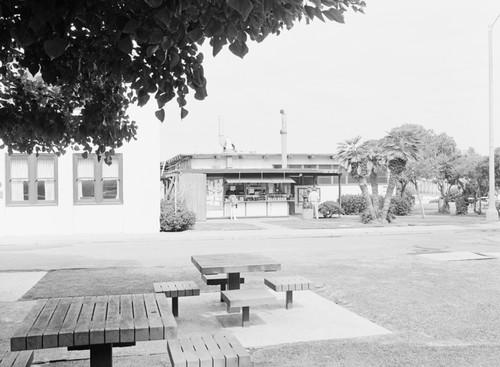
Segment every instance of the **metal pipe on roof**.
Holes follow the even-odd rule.
[[[285,169],[287,168],[287,124],[286,117],[284,109],[280,110],[280,112],[282,116],[282,129],[280,130],[281,138],[281,148],[282,164],[282,168]]]

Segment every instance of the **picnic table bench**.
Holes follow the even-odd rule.
[[[227,304],[228,313],[230,312],[235,308],[242,308],[242,326],[245,327],[249,326],[250,314],[250,306],[262,305],[272,303],[276,301],[276,299],[270,292],[265,289],[240,289],[236,290],[230,290],[222,291],[222,298]]]
[[[171,282],[156,282],[152,284],[156,293],[162,293],[168,298],[172,298],[172,314],[176,317],[178,317],[178,297],[193,296],[200,296],[200,289],[194,281],[173,281]]]
[[[66,347],[70,350],[90,349],[90,363],[91,367],[112,366],[112,348],[131,346],[139,341],[162,340],[177,337],[177,324],[171,312],[170,305],[165,297],[153,293],[142,294],[56,298],[52,298],[37,302],[11,337],[11,350],[16,351],[51,348]]]
[[[246,367],[250,366],[250,355],[233,335],[217,335],[197,336],[167,341],[167,349],[170,360],[173,367],[184,367],[188,366],[192,367],[197,366],[202,367],[206,366],[223,367]]]
[[[0,357],[0,367],[27,367],[31,366],[32,360],[33,362],[34,352],[32,351],[19,351],[15,352],[8,352],[4,354],[4,355]]]
[[[303,277],[299,276],[290,276],[286,277],[281,277],[265,278],[264,281],[265,285],[277,292],[286,292],[286,309],[292,308],[293,304],[293,291],[306,290],[312,289],[313,283]]]

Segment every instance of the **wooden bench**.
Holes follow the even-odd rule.
[[[167,341],[167,348],[172,367],[192,367],[197,366],[202,367],[206,366],[223,367],[246,367],[251,365],[250,355],[234,336],[230,335],[211,335],[209,336],[192,336],[188,338],[175,339]]]
[[[208,275],[202,274],[201,277],[205,284],[209,285],[220,285],[220,287],[221,291],[222,291],[226,290],[228,282],[228,274],[222,273],[218,274]],[[246,280],[242,277],[240,277],[240,284],[244,284]],[[221,302],[223,302],[222,295],[221,297]]]
[[[156,282],[152,284],[156,293],[162,293],[168,298],[172,298],[172,312],[175,317],[178,317],[178,297],[195,296],[200,296],[200,289],[194,281],[174,281],[172,282]]]
[[[286,291],[286,309],[292,308],[293,304],[293,291],[303,290],[307,290],[312,289],[313,283],[306,279],[300,276],[291,276],[289,277],[281,277],[265,278],[264,281],[265,285],[266,285],[275,291],[278,292]]]
[[[4,355],[0,357],[0,367],[30,367],[34,357],[34,351],[21,351],[19,352],[8,352],[4,354]]]
[[[276,299],[270,292],[265,289],[240,289],[236,290],[230,290],[222,291],[222,298],[227,304],[228,313],[230,312],[235,308],[242,308],[242,326],[245,327],[249,326],[249,314],[250,306],[262,305],[272,303],[276,301]]]

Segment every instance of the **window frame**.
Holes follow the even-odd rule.
[[[114,199],[105,199],[103,196],[104,179],[103,178],[103,164],[106,164],[103,157],[99,162],[96,154],[93,153],[88,155],[87,159],[93,160],[94,168],[94,198],[80,199],[78,196],[78,159],[83,158],[81,154],[75,153],[73,156],[73,201],[75,205],[122,205],[124,201],[123,196],[123,153],[117,153],[111,156],[113,163],[118,162],[118,184],[117,188],[118,192],[118,198]]]
[[[17,206],[23,207],[24,206],[58,206],[58,182],[59,184],[58,175],[58,158],[55,154],[47,153],[34,154],[18,153],[14,153],[12,154],[6,154],[5,166],[6,184],[5,193],[6,191],[6,206],[14,207]],[[19,158],[24,156],[27,160],[28,166],[28,201],[12,201],[12,185],[11,168],[12,158]],[[54,165],[54,200],[38,200],[38,167],[37,163],[39,158],[52,158]]]

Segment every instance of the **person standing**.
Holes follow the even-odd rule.
[[[237,220],[236,215],[236,209],[238,204],[238,200],[236,196],[237,195],[232,194],[230,195],[229,195],[228,199],[230,203],[230,215],[232,220]]]
[[[313,217],[317,219],[319,219],[319,203],[320,199],[319,197],[319,193],[316,187],[313,187],[310,192],[308,196],[308,199],[311,204],[312,204],[314,211]]]

